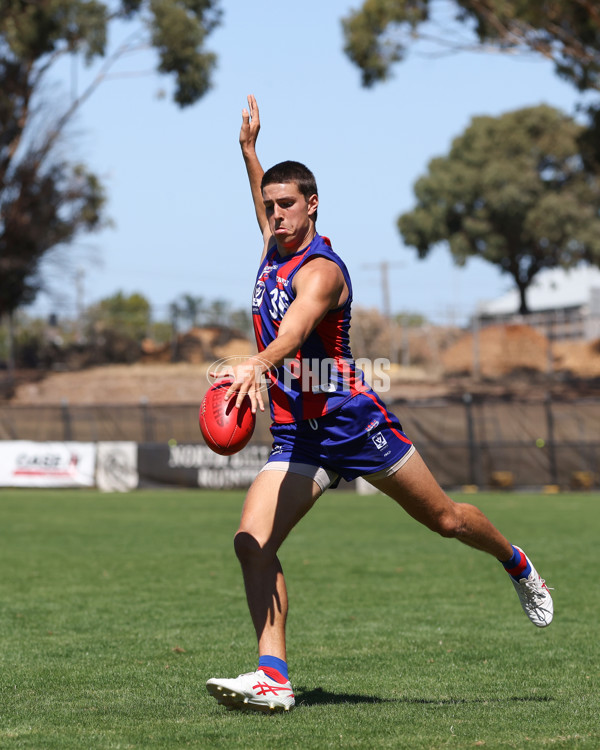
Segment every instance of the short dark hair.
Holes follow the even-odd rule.
[[[273,166],[266,171],[263,176],[261,182],[261,190],[267,185],[285,183],[295,183],[299,191],[305,198],[307,203],[311,195],[318,195],[316,180],[313,173],[304,164],[294,161],[284,161]]]

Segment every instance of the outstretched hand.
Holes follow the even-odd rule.
[[[242,123],[239,140],[242,150],[255,147],[256,142],[260,128],[259,109],[255,97],[249,94],[247,98],[248,104],[248,109],[244,108],[242,111]]]

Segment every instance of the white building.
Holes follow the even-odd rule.
[[[526,324],[539,329],[546,335],[554,339],[579,339],[592,340],[600,337],[600,269],[588,266],[580,266],[568,271],[561,269],[549,269],[538,274],[527,291],[527,302],[531,314],[525,316],[519,314],[520,300],[518,290],[514,289],[497,299],[482,303],[478,307],[479,322],[483,325],[495,323],[517,323]]]

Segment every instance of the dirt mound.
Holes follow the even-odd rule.
[[[249,355],[255,351],[254,345],[247,338],[243,338],[239,332],[223,327],[216,326],[212,327],[193,328],[184,334],[180,334],[175,343],[171,342],[158,344],[150,339],[143,340],[141,344],[141,360],[143,364],[154,363],[185,362],[195,365],[214,361],[223,357]]]
[[[600,342],[552,342],[551,348],[546,337],[529,326],[514,325],[510,326],[491,326],[480,331],[475,345],[472,333],[468,333],[418,367],[392,366],[390,390],[382,395],[387,399],[401,399],[442,397],[467,391],[493,394],[517,393],[525,397],[540,390],[536,383],[543,379],[546,388],[552,387],[576,395],[597,394],[600,375]],[[207,371],[210,365],[206,361],[173,363],[156,361],[143,364],[101,366],[75,372],[50,372],[44,377],[39,373],[17,385],[11,404],[57,404],[64,400],[74,404],[135,404],[145,399],[154,404],[199,403],[208,386]],[[249,354],[249,343],[234,338],[218,345],[212,341],[211,358]],[[479,379],[473,377],[474,355],[479,359]]]
[[[254,345],[231,329],[216,326],[203,328],[195,328],[177,338],[176,355],[181,361],[172,363],[173,348],[171,343],[158,345],[148,340],[142,342],[142,361],[136,364],[104,365],[75,371],[49,372],[45,377],[27,378],[16,386],[10,404],[56,404],[66,401],[75,404],[135,404],[144,399],[153,404],[199,403],[208,386],[207,372],[216,361],[229,357],[250,356],[255,350]]]
[[[483,329],[475,336],[471,333],[465,335],[443,352],[442,360],[445,371],[450,375],[474,373],[474,362],[479,361],[479,373],[484,377],[495,378],[504,376],[515,371],[547,371],[549,364],[549,351],[547,337],[529,326],[521,325],[495,325]]]
[[[41,381],[19,385],[10,404],[57,404],[64,400],[74,404],[135,404],[146,398],[152,404],[199,403],[208,386],[206,374],[207,365],[195,365],[187,363],[171,364],[162,364],[110,365],[74,372],[51,373]]]
[[[600,378],[600,339],[592,342],[579,341],[565,342],[555,342],[553,345],[553,350],[555,369],[561,371],[570,373],[576,377],[585,378]]]
[[[478,358],[480,376],[491,379],[498,379],[514,373],[539,373],[544,374],[559,373],[576,378],[589,379],[600,377],[600,341],[559,341],[549,342],[548,338],[538,331],[526,325],[496,325],[481,329],[475,339],[473,333],[466,334],[442,353],[442,362],[446,375],[469,375],[474,373],[474,361]]]

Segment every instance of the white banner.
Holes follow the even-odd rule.
[[[61,442],[5,441],[0,441],[0,486],[15,487],[93,487],[94,483],[96,447],[94,443]]]
[[[97,460],[96,479],[98,488],[102,491],[109,492],[125,492],[137,488],[139,482],[138,465],[138,448],[135,442],[99,442],[97,448]]]

